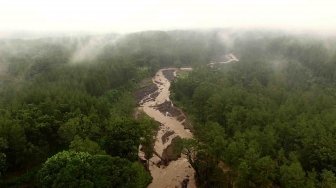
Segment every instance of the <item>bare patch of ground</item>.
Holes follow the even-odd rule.
[[[181,157],[181,150],[182,152],[181,143],[181,138],[178,136],[177,136],[173,138],[170,145],[165,149],[164,150],[162,154],[162,159],[163,157],[164,163],[165,165],[169,164],[170,161],[176,160]]]

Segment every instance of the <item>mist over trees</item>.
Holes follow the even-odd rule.
[[[335,187],[336,159],[336,42],[335,38],[296,35],[273,32],[235,32],[228,30],[196,31],[152,31],[121,35],[58,37],[27,40],[15,39],[0,39],[0,165],[1,187],[29,186],[50,187],[83,187],[146,187],[151,181],[150,173],[138,161],[139,144],[151,146],[157,123],[145,116],[135,118],[133,114],[136,103],[134,96],[140,81],[153,76],[159,68],[191,66],[195,69],[187,75],[179,77],[172,85],[173,101],[186,112],[194,127],[195,140],[184,140],[185,148],[189,151],[191,163],[195,170],[199,187]],[[240,62],[221,65],[211,68],[206,65],[211,61],[220,61],[225,54],[233,52]],[[150,148],[147,154],[152,155]]]
[[[109,156],[120,157],[127,161],[128,168],[138,174],[142,174],[136,181],[141,181],[140,184],[128,185],[129,181],[120,180],[120,187],[145,187],[150,181],[149,172],[145,171],[142,166],[138,164],[138,148],[140,144],[144,145],[149,144],[148,149],[151,145],[156,123],[146,117],[135,119],[132,114],[136,105],[133,95],[139,81],[152,76],[159,67],[170,66],[180,66],[186,64],[206,62],[213,50],[208,49],[210,39],[214,36],[192,31],[186,33],[172,32],[143,32],[122,36],[115,35],[47,38],[26,40],[16,39],[5,39],[0,41],[1,63],[3,67],[0,94],[0,153],[0,168],[2,180],[2,186],[39,185],[47,187],[59,187],[74,180],[61,178],[69,168],[67,163],[72,164],[80,157],[90,161],[98,158],[112,160]],[[92,179],[84,182],[72,182],[73,188],[83,184],[97,186],[97,180]],[[118,179],[118,172],[115,168],[105,169]],[[149,149],[146,154],[150,156],[153,151]],[[101,187],[110,187],[115,185],[105,184]],[[59,170],[48,168],[57,165]],[[39,178],[33,175],[39,170]],[[42,176],[55,177],[47,180]],[[73,168],[82,168],[80,164]],[[78,176],[92,176],[86,174]],[[134,176],[129,174],[124,176]]]
[[[335,79],[336,74],[335,43],[330,41],[292,36],[274,36],[263,33],[248,33],[250,34],[237,37],[233,49],[240,59],[238,63],[224,65],[214,69],[203,66],[192,71],[189,75],[177,79],[173,85],[174,100],[188,112],[194,126],[197,142],[191,145],[187,143],[186,148],[197,148],[193,163],[200,187],[271,187],[275,186],[286,187],[335,187],[336,141],[336,110]]]

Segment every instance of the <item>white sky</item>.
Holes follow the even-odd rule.
[[[128,0],[21,0],[0,0],[0,30],[4,31],[17,30],[42,31],[102,31],[127,32],[143,30],[166,29],[205,28],[218,27],[268,27],[284,29],[336,30],[336,0],[230,0]]]

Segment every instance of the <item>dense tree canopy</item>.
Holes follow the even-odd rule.
[[[57,154],[47,160],[39,172],[38,177],[41,187],[114,187],[146,187],[152,177],[142,168],[138,168],[136,163],[132,163],[128,160],[117,157],[112,157],[108,155],[93,155],[83,152],[71,152],[65,151]]]
[[[273,32],[235,32],[228,30],[206,31],[155,31],[135,33],[121,36],[115,35],[49,38],[25,40],[0,40],[0,187],[40,186],[57,187],[67,184],[74,186],[101,187],[144,187],[150,182],[149,173],[137,161],[138,147],[142,144],[147,161],[153,154],[153,136],[156,132],[157,123],[147,117],[134,118],[133,113],[136,106],[133,94],[142,79],[151,77],[161,67],[193,66],[193,71],[177,79],[172,85],[172,99],[186,112],[194,127],[195,139],[183,141],[190,162],[196,171],[196,176],[199,187],[335,187],[336,159],[336,40],[331,37],[299,36]],[[211,68],[206,65],[211,61],[223,61],[223,55],[233,52],[240,62],[215,66]]]
[[[335,78],[336,72],[335,43],[313,40],[307,38],[250,33],[236,38],[233,48],[240,61],[236,63],[221,65],[211,68],[205,66],[197,68],[186,76],[180,77],[173,85],[173,97],[188,113],[195,127],[195,132],[198,143],[197,156],[193,166],[197,171],[199,186],[204,187],[269,187],[273,186],[290,187],[329,187],[334,185],[336,160],[335,156],[336,140],[336,85]],[[325,176],[330,176],[327,181]]]

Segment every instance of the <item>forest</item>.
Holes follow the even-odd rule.
[[[190,163],[194,169],[198,187],[315,187],[332,188],[336,186],[336,38],[323,36],[299,35],[280,32],[243,31],[239,32],[219,29],[208,31],[152,31],[133,33],[125,35],[112,34],[100,36],[58,37],[34,39],[0,39],[0,187],[147,187],[152,178],[150,173],[138,158],[139,145],[149,148],[145,155],[151,156],[158,123],[144,114],[134,117],[134,109],[138,106],[134,94],[138,90],[141,81],[152,77],[162,67],[192,67],[193,71],[177,78],[172,84],[172,101],[186,113],[193,127],[194,139],[182,140],[183,148],[181,152],[187,155]],[[206,65],[211,61],[219,61],[227,53],[233,53],[239,58],[239,62],[210,67]]]
[[[326,187],[336,187],[336,93],[336,62],[335,39],[325,40],[303,36],[291,36],[267,35],[260,33],[251,33],[237,37],[231,50],[240,58],[238,63],[226,64],[211,68],[204,66],[198,67],[186,76],[180,77],[173,83],[173,100],[188,113],[194,127],[196,136],[195,140],[185,140],[186,153],[190,156],[191,163],[196,171],[199,187]]]
[[[149,148],[153,147],[153,137],[159,124],[144,115],[137,118],[133,116],[136,105],[134,94],[141,80],[152,76],[158,68],[166,66],[205,62],[211,52],[205,44],[216,36],[191,31],[166,33],[159,32],[143,32],[120,36],[113,34],[101,36],[86,36],[31,39],[27,40],[19,39],[4,39],[0,41],[0,120],[0,165],[1,187],[63,187],[67,185],[71,187],[146,187],[151,181],[151,175],[138,160],[138,148],[140,144]],[[153,150],[149,149],[145,154],[152,155]]]

